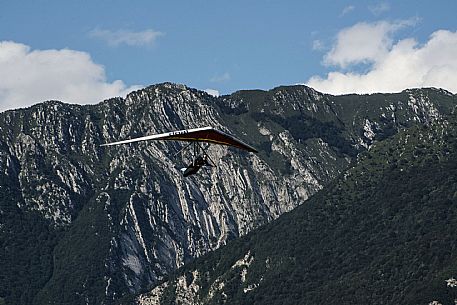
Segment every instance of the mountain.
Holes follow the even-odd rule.
[[[142,305],[155,304],[371,304],[411,304],[448,305],[457,303],[457,197],[457,114],[448,120],[440,120],[428,125],[412,127],[384,141],[374,144],[369,151],[360,155],[359,162],[294,210],[211,253],[190,263],[169,279],[151,291],[138,297],[137,303]]]
[[[70,105],[51,100],[28,108],[9,111],[0,114],[0,284],[0,304],[110,304],[154,285],[175,269],[235,238],[239,237],[297,207],[339,175],[356,160],[358,154],[407,127],[430,124],[449,114],[456,104],[456,96],[439,89],[415,89],[393,94],[330,96],[304,86],[279,87],[268,91],[250,90],[216,98],[205,93],[182,85],[163,83],[133,92],[125,98],[114,98],[95,105]],[[141,143],[111,148],[99,147],[103,143],[134,137],[208,125],[235,135],[260,150],[256,155],[220,146],[212,146],[209,152],[218,163],[217,168],[184,179],[178,169],[187,161],[173,155],[183,146],[172,142]]]

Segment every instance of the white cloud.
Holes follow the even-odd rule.
[[[371,45],[364,52],[360,52],[360,44],[351,44],[358,39],[350,38],[338,41],[337,46],[326,55],[327,61],[340,68],[370,60],[372,64],[368,72],[362,73],[355,71],[344,71],[338,70],[328,73],[326,77],[312,76],[306,84],[322,92],[334,94],[359,93],[390,92],[397,92],[407,88],[420,87],[437,87],[446,89],[457,94],[457,84],[456,80],[457,70],[457,33],[446,30],[440,30],[433,33],[425,44],[421,45],[413,38],[403,39],[395,43],[392,42],[392,31],[388,25],[383,25],[384,31],[380,34],[377,25],[366,25],[373,30],[372,36],[368,30],[365,34],[366,44]],[[381,52],[374,50],[375,45]],[[356,55],[350,55],[351,50]],[[351,29],[342,31],[351,32]]]
[[[313,40],[312,47],[312,49],[316,51],[321,51],[326,49],[324,48],[326,48],[324,43],[320,40],[316,39],[317,40]]]
[[[140,87],[136,86],[127,88],[123,81],[119,80],[112,82],[107,82],[104,67],[93,62],[88,53],[67,49],[32,50],[29,46],[11,41],[0,41],[0,112],[7,109],[30,106],[35,103],[47,100],[59,100],[67,102],[83,104],[95,103],[107,98],[117,96],[123,96],[127,93]]]
[[[340,17],[342,17],[351,12],[354,11],[355,7],[356,6],[350,5],[345,7],[344,7],[340,15]]]
[[[111,46],[118,46],[124,44],[130,46],[150,46],[154,44],[159,37],[164,35],[164,33],[150,29],[142,31],[136,32],[126,30],[122,30],[112,31],[108,30],[94,29],[89,34],[91,37],[98,38],[106,42]]]
[[[401,28],[415,24],[416,20],[405,20],[407,21],[392,22],[382,21],[374,23],[368,23],[364,22],[358,23],[351,27],[343,29],[338,33],[335,45],[324,57],[324,64],[328,66],[333,65],[339,66],[344,69],[351,64],[369,63],[377,61],[387,55],[393,43],[392,34]]]
[[[220,96],[220,92],[219,91],[214,89],[208,89],[210,88],[203,90],[210,95],[215,96],[213,97],[218,97]]]
[[[381,14],[390,10],[390,4],[386,2],[380,2],[373,5],[370,5],[368,8],[372,13],[373,14],[377,16]]]
[[[231,75],[227,72],[224,73],[220,75],[217,75],[211,78],[210,81],[212,82],[219,83],[226,82],[230,80],[231,80]]]

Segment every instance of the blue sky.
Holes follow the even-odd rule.
[[[211,89],[213,93],[227,94],[242,89],[268,89],[281,85],[301,83],[310,85],[321,91],[336,94],[352,92],[394,92],[410,87],[434,86],[457,92],[457,55],[457,20],[455,16],[457,1],[279,1],[273,0],[197,1],[57,1],[53,0],[19,1],[0,0],[0,110],[24,106],[47,99],[56,99],[77,103],[93,103],[110,96],[123,95],[135,88],[166,81],[181,83],[203,90]]]

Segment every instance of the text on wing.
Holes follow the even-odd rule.
[[[187,130],[180,130],[182,131],[177,131],[173,132],[170,134],[171,136],[185,134],[189,133],[189,131]]]

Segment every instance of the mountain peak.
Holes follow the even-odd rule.
[[[179,83],[167,82],[162,82],[164,83],[159,83],[150,85],[146,87],[143,89],[141,90],[147,90],[149,91],[158,89],[159,90],[163,89],[170,90],[177,90],[181,91],[185,90],[189,90],[190,88],[183,84]]]

